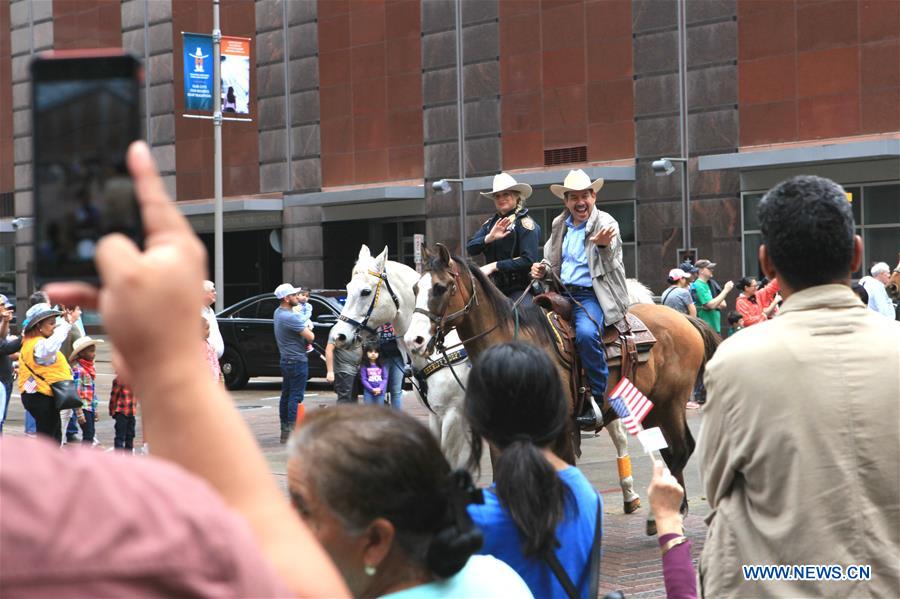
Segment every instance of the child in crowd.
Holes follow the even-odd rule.
[[[314,325],[312,319],[312,306],[309,302],[310,293],[308,289],[302,289],[298,295],[298,299],[299,303],[293,308],[293,312],[299,315],[304,326],[312,332],[314,329]],[[306,347],[306,353],[312,352],[314,348],[312,344],[308,343]]]
[[[99,420],[98,403],[95,384],[96,376],[95,364],[96,350],[96,345],[104,341],[85,336],[78,339],[74,342],[72,352],[68,357],[77,393],[82,401],[82,407],[75,410],[77,420],[82,432],[82,444],[93,444],[95,437],[95,422]]]
[[[376,344],[367,344],[364,348],[363,356],[360,369],[360,377],[364,390],[364,402],[367,404],[384,404],[384,397],[388,384],[388,370],[382,365],[378,348]]]
[[[109,404],[109,413],[115,420],[115,434],[114,445],[115,449],[133,451],[133,442],[135,435],[137,402],[130,389],[120,382],[117,376],[112,383]]]
[[[743,315],[736,311],[732,310],[727,314],[728,327],[727,331],[729,337],[738,331],[744,328],[743,321]]]
[[[222,373],[218,357],[215,349],[209,341],[210,325],[206,318],[201,316],[203,336],[203,345],[207,363],[210,369],[211,375],[214,381],[218,382],[222,382]]]

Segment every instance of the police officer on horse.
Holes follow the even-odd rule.
[[[469,256],[484,254],[486,262],[481,269],[504,294],[513,299],[517,299],[531,282],[530,272],[531,266],[538,258],[541,228],[528,214],[523,202],[533,193],[530,185],[516,182],[514,178],[505,172],[494,176],[492,191],[480,195],[491,198],[495,203],[496,214],[486,221],[479,230],[469,241],[466,248]],[[530,294],[523,300],[530,304]]]

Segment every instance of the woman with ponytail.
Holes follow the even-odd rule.
[[[472,556],[482,546],[482,536],[465,509],[470,502],[482,500],[467,471],[452,471],[433,435],[424,426],[405,413],[374,406],[341,406],[311,413],[291,438],[288,466],[288,483],[292,502],[337,566],[355,598],[389,597],[393,599],[497,597],[520,599],[533,597],[522,579],[506,564],[489,556]]]
[[[494,451],[494,485],[485,491],[483,504],[469,506],[469,513],[484,535],[483,552],[507,563],[523,578],[535,597],[552,598],[596,597],[599,562],[601,500],[584,475],[552,452],[551,445],[570,425],[567,403],[557,371],[544,351],[532,345],[514,342],[494,346],[479,356],[470,374],[465,401],[465,413],[472,430],[470,467],[478,468],[483,437]]]

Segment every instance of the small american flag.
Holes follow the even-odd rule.
[[[623,377],[610,393],[609,398],[610,405],[622,421],[628,431],[633,435],[637,435],[641,428],[640,424],[653,407],[653,403],[636,388],[628,379]]]

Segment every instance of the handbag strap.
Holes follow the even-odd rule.
[[[46,383],[46,379],[42,376],[38,374],[28,365],[27,361],[24,360],[24,353],[23,351],[20,361],[29,371],[33,375],[37,377]]]
[[[588,597],[596,597],[598,593],[602,538],[602,514],[601,509],[602,503],[598,494],[596,522],[594,536],[589,565],[590,569],[589,592]],[[569,599],[580,599],[579,593],[554,552],[550,552],[545,560],[560,583]]]

